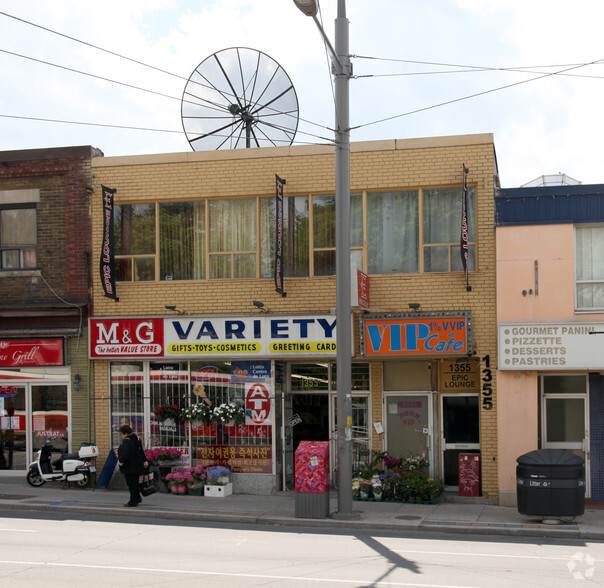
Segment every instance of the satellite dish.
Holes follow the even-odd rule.
[[[269,56],[255,49],[235,47],[216,52],[201,62],[187,81],[181,103],[181,114],[184,131],[193,151],[290,145],[293,141],[298,127],[298,101],[292,82],[282,67]]]

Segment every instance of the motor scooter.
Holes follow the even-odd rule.
[[[30,464],[26,479],[31,486],[38,487],[43,485],[47,482],[62,482],[69,487],[72,482],[81,488],[87,487],[91,479],[91,474],[96,472],[95,459],[99,454],[98,446],[87,443],[82,443],[77,454],[62,453],[61,457],[51,463],[53,447],[50,441],[46,441],[43,446],[39,449],[36,460]]]

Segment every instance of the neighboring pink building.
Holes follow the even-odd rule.
[[[540,448],[564,448],[585,457],[586,473],[586,496],[594,500],[604,500],[604,263],[604,185],[578,185],[572,186],[537,187],[500,190],[496,198],[498,365],[497,382],[498,396],[499,504],[516,505],[516,458],[525,453]]]

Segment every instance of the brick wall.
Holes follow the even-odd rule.
[[[492,135],[467,136],[352,144],[351,157],[351,192],[397,190],[461,186],[462,163],[469,167],[468,185],[476,188],[477,241],[476,270],[469,273],[472,292],[467,292],[463,273],[409,274],[371,277],[371,307],[397,312],[408,311],[408,302],[421,302],[421,311],[472,310],[475,351],[479,357],[490,355],[492,374],[496,373],[495,243],[494,236],[494,187],[496,167]],[[117,189],[115,204],[155,201],[179,201],[200,198],[231,198],[274,195],[274,174],[286,179],[285,195],[334,194],[334,157],[332,148],[315,146],[242,150],[238,151],[107,158],[94,160],[95,190],[92,206],[93,224],[93,261],[99,259],[102,236],[100,184]],[[173,304],[191,314],[254,314],[252,299],[262,300],[272,313],[324,313],[335,307],[335,279],[331,277],[293,279],[285,277],[286,299],[275,293],[272,280],[222,280],[117,284],[119,303],[103,297],[100,282],[95,277],[93,289],[95,316],[160,316],[165,314],[164,305]],[[493,499],[497,497],[497,413],[496,386],[494,381],[493,410],[481,410],[481,432],[483,495]],[[371,367],[372,385],[372,421],[382,420],[382,362],[373,362]],[[95,364],[97,386],[107,386],[107,361]],[[102,421],[97,412],[97,426],[109,432],[108,420]],[[381,449],[381,441],[372,428],[374,449]]]

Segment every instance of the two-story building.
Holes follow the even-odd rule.
[[[119,423],[130,423],[148,447],[180,447],[191,464],[226,464],[234,473],[235,491],[266,493],[292,487],[294,452],[300,440],[332,441],[332,468],[335,464],[336,413],[335,230],[337,220],[333,147],[326,146],[292,147],[96,158],[92,162],[94,176],[92,207],[93,261],[101,265],[93,280],[94,315],[90,322],[90,353],[94,366],[96,440],[103,455],[119,444]],[[387,450],[392,456],[423,455],[429,459],[431,473],[456,488],[460,453],[480,455],[481,494],[494,502],[498,497],[496,311],[494,205],[498,174],[492,134],[354,143],[351,150],[351,268],[362,295],[353,302],[352,397],[353,459],[366,458],[371,450]],[[212,408],[232,402],[245,408],[245,422],[209,424],[158,418],[160,408],[204,403]],[[275,285],[275,264],[282,268],[282,288]],[[279,199],[276,177],[285,181]]]
[[[604,500],[604,438],[602,431],[604,408],[604,184],[531,187],[501,190],[496,197],[497,231],[497,300],[499,331],[498,413],[500,505],[513,505],[516,501],[516,458],[527,452],[543,448],[559,448],[577,453],[586,460],[586,496],[597,501]]]
[[[87,324],[89,307],[91,222],[89,211],[92,182],[91,159],[103,156],[100,151],[89,146],[0,152],[0,416],[0,470],[24,471],[38,448],[47,440],[51,440],[56,449],[70,450],[93,438],[93,417],[92,384],[88,358]]]

